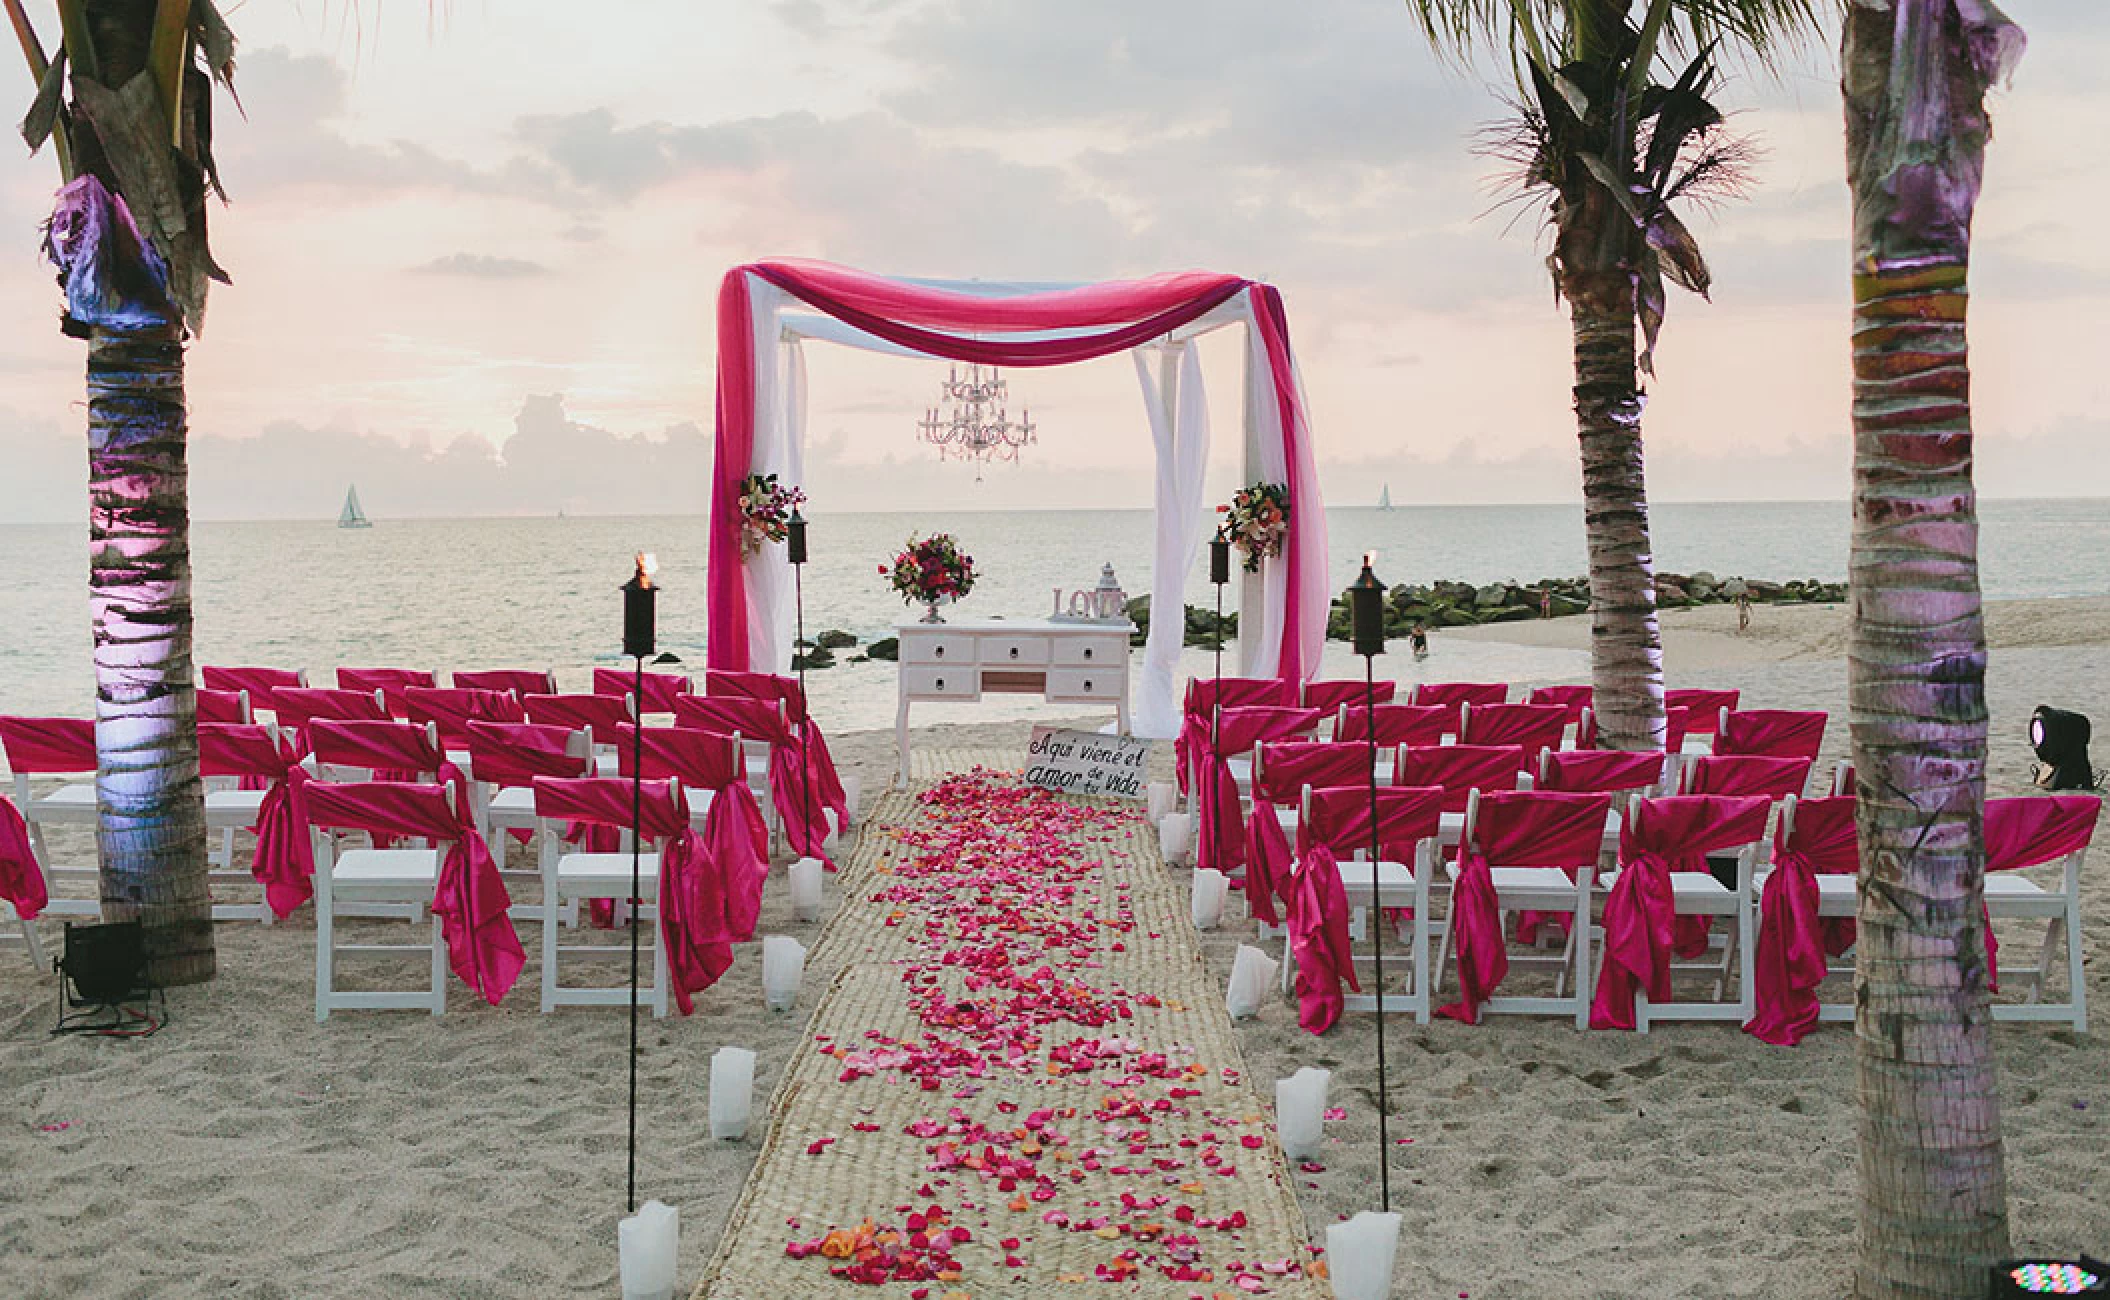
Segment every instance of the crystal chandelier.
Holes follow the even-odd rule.
[[[970,364],[969,374],[962,380],[955,367],[950,368],[941,394],[948,411],[942,416],[938,407],[931,407],[918,425],[921,439],[939,448],[942,459],[962,458],[984,463],[991,461],[1018,461],[1021,447],[1037,443],[1036,430],[1028,412],[1023,410],[1019,422],[1011,422],[1004,404],[1008,397],[1007,384],[994,366],[985,371],[979,364]]]

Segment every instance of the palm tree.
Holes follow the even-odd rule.
[[[184,343],[200,327],[208,279],[225,279],[206,250],[205,197],[219,188],[211,159],[211,80],[232,78],[233,38],[210,0],[57,0],[62,40],[49,60],[20,0],[3,0],[37,89],[23,132],[33,150],[51,140],[64,177],[44,245],[65,293],[64,333],[86,340],[90,479],[90,594],[97,679],[98,841],[103,914],[143,922],[152,977],[163,985],[203,981],[214,973],[202,790],[198,773],[188,535]]]
[[[2009,1234],[1982,922],[1984,782],[1987,728],[1965,324],[1969,238],[1989,131],[1984,93],[2022,51],[2022,33],[1985,0],[1859,0],[1848,6],[1842,41],[1848,172],[1853,201],[1854,487],[1849,688],[1862,871],[1857,952],[1857,1031],[1861,1188],[1855,1294],[1862,1299],[1984,1296],[1988,1264],[2007,1253]]]
[[[1722,133],[1722,116],[1709,100],[1715,50],[1725,41],[1761,61],[1817,27],[1814,0],[1408,0],[1433,46],[1461,59],[1483,45],[1507,52],[1518,76],[1520,120],[1492,149],[1513,164],[1524,196],[1547,201],[1554,248],[1549,263],[1557,296],[1569,303],[1591,587],[1594,700],[1602,744],[1623,749],[1662,748],[1665,736],[1661,650],[1643,468],[1641,374],[1652,373],[1651,356],[1666,304],[1665,280],[1704,296],[1711,278],[1695,241],[1674,210],[1678,201],[1735,184],[1744,151]],[[1657,60],[1668,50],[1684,50],[1690,61],[1669,86],[1656,81]]]

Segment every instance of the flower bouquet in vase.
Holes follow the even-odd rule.
[[[1264,560],[1278,557],[1282,552],[1287,535],[1290,507],[1287,485],[1257,482],[1236,492],[1230,504],[1219,506],[1228,540],[1241,552],[1245,572],[1258,573]]]
[[[951,534],[939,533],[923,540],[912,535],[890,565],[880,564],[879,571],[906,603],[926,605],[925,623],[942,623],[939,606],[965,597],[973,586],[976,576],[971,556],[964,554]]]

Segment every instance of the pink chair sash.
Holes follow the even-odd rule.
[[[1722,721],[1713,752],[1723,755],[1756,755],[1802,759],[1814,763],[1821,749],[1828,715],[1821,711],[1753,710],[1731,713]]]
[[[1344,856],[1368,849],[1373,839],[1369,790],[1366,785],[1312,790],[1300,828],[1301,855],[1286,892],[1291,946],[1296,959],[1301,1026],[1314,1033],[1323,1033],[1337,1021],[1343,1008],[1342,982],[1361,992],[1352,961],[1349,926],[1350,898],[1340,867]],[[1378,789],[1375,837],[1381,858],[1414,865],[1416,844],[1437,835],[1441,816],[1440,789],[1386,787]],[[1373,915],[1370,924],[1383,924]]]
[[[647,781],[675,779],[691,790],[718,791],[735,784],[745,787],[745,775],[731,735],[677,727],[649,727],[642,729],[642,746],[639,750],[640,729],[626,724],[618,729],[614,737],[620,775],[627,779],[641,760],[641,775]]]
[[[301,688],[307,685],[305,674],[299,671],[261,667],[225,667],[203,666],[200,671],[204,687],[224,691],[249,691],[252,710],[277,710],[276,692],[283,687]]]
[[[1514,791],[1521,773],[1523,750],[1514,746],[1447,746],[1403,746],[1398,752],[1394,769],[1394,784],[1404,786],[1435,786],[1445,790],[1444,811],[1463,812],[1472,791]]]
[[[1460,1001],[1440,1008],[1436,1014],[1470,1024],[1478,1023],[1481,1004],[1491,997],[1508,971],[1506,943],[1501,932],[1499,900],[1492,878],[1492,867],[1512,865],[1580,869],[1597,863],[1611,800],[1608,794],[1585,794],[1499,791],[1481,793],[1476,823],[1461,854],[1450,915],[1461,993]]]
[[[201,688],[196,693],[196,718],[199,723],[233,724],[248,723],[251,719],[245,715],[243,692]]]
[[[1379,681],[1371,684],[1367,692],[1365,682],[1349,680],[1315,680],[1302,683],[1298,701],[1302,707],[1314,708],[1329,716],[1336,714],[1345,705],[1360,710],[1367,700],[1374,699],[1374,704],[1390,704],[1396,696],[1397,684],[1391,681]]]
[[[1559,747],[1568,720],[1565,709],[1557,705],[1513,704],[1473,705],[1465,716],[1460,740],[1463,744],[1520,746],[1523,751],[1520,767],[1524,770],[1535,770],[1541,752]]]
[[[575,731],[567,727],[526,723],[505,723],[471,720],[466,723],[465,741],[475,779],[500,787],[529,787],[537,776],[576,778],[587,775],[592,761],[573,754],[569,747]]]
[[[1426,706],[1407,704],[1378,705],[1371,717],[1366,717],[1363,708],[1350,706],[1338,719],[1335,736],[1340,741],[1366,740],[1374,726],[1378,745],[1389,748],[1399,745],[1438,746],[1457,721],[1457,711],[1440,706]]]
[[[1808,759],[1749,755],[1716,755],[1698,757],[1685,767],[1685,792],[1690,794],[1763,795],[1776,800],[1803,794],[1812,765]]]
[[[410,781],[417,777],[437,773],[445,759],[424,724],[387,721],[337,721],[317,718],[308,729],[309,748],[318,762],[338,766],[368,769],[383,781]]]
[[[435,685],[435,675],[429,670],[397,668],[340,668],[335,672],[339,689],[366,692],[381,691],[390,714],[399,718],[407,718],[406,688],[415,686],[431,688]]]
[[[277,691],[275,697],[275,718],[280,725],[293,731],[297,745],[305,752],[307,745],[307,726],[313,720],[356,721],[389,721],[390,716],[385,704],[377,703],[374,692],[330,688],[284,687]]]
[[[1665,707],[1685,708],[1690,711],[1689,731],[1694,734],[1712,735],[1717,732],[1722,709],[1734,711],[1738,708],[1740,692],[1734,689],[1722,690],[1706,688],[1677,688],[1665,690]]]
[[[626,697],[594,694],[552,694],[523,696],[524,711],[530,723],[573,729],[590,728],[596,733],[597,743],[606,743],[618,727],[634,721]]]
[[[1462,704],[1471,703],[1477,708],[1506,702],[1508,686],[1501,683],[1423,683],[1416,686],[1410,702],[1419,706],[1445,708],[1449,717],[1451,734],[1457,734]]]
[[[1663,752],[1633,752],[1606,750],[1549,751],[1544,757],[1541,779],[1535,788],[1548,791],[1567,792],[1609,793],[1648,788],[1661,781],[1666,758]]]
[[[453,785],[454,797],[450,802],[446,786],[388,782],[334,783],[306,780],[303,769],[293,768],[290,782],[310,826],[366,830],[378,837],[420,837],[451,844],[442,862],[431,908],[440,920],[452,971],[494,1006],[499,1004],[518,978],[526,957],[509,915],[510,898],[486,845],[474,825],[463,778],[449,763],[442,776]]]
[[[1191,774],[1208,754],[1212,712],[1220,699],[1223,708],[1262,706],[1288,707],[1294,704],[1296,694],[1292,684],[1275,678],[1234,678],[1193,678],[1188,681],[1183,704],[1182,723],[1175,740],[1175,775],[1181,793],[1188,793]]]
[[[640,713],[673,713],[675,699],[691,692],[690,680],[686,675],[649,672],[643,674],[643,696]],[[634,670],[597,667],[593,670],[592,685],[594,695],[629,697],[637,686]]]
[[[817,796],[818,806],[836,815],[838,828],[848,830],[849,812],[847,796],[822,728],[810,714],[802,687],[794,676],[727,670],[708,670],[705,678],[707,695],[722,698],[748,698],[781,702],[793,730],[792,742],[799,746],[809,786]],[[832,869],[834,864],[816,850],[810,850]]]
[[[19,917],[27,921],[38,916],[48,902],[48,890],[35,856],[24,817],[10,797],[0,792],[0,896],[10,903]]]
[[[1651,1001],[1666,1002],[1672,998],[1670,968],[1673,951],[1678,949],[1678,923],[1673,888],[1673,872],[1707,872],[1706,854],[1752,845],[1763,839],[1772,802],[1763,796],[1681,796],[1636,800],[1629,806],[1622,824],[1619,856],[1621,871],[1603,909],[1604,955],[1590,1017],[1591,1027],[1631,1030],[1635,1027],[1635,993],[1644,989]]]
[[[0,716],[0,750],[4,750],[10,771],[25,775],[47,775],[93,773],[98,767],[93,720],[55,717]]]
[[[802,756],[787,717],[787,706],[782,699],[738,695],[689,696],[676,700],[676,725],[724,734],[736,733],[769,745],[768,778],[771,799],[793,852],[821,860],[829,871],[836,868],[826,851],[829,808],[818,769],[821,752]]]
[[[1244,866],[1244,839],[1237,782],[1226,760],[1232,756],[1249,752],[1262,742],[1308,737],[1318,728],[1320,711],[1276,706],[1223,708],[1218,715],[1216,745],[1213,754],[1205,747],[1202,757],[1203,773],[1196,799],[1198,823],[1197,865],[1229,873]]]
[[[554,694],[557,690],[554,674],[547,670],[494,669],[490,670],[457,670],[449,674],[453,688],[509,692],[522,697],[531,694]]]
[[[252,876],[258,881],[275,916],[283,920],[312,895],[312,850],[305,822],[296,810],[290,784],[298,755],[288,737],[260,724],[199,724],[200,775],[241,778],[244,788],[265,790],[253,829],[257,840],[252,859]]]
[[[443,744],[451,748],[466,748],[468,742],[466,724],[473,720],[494,723],[522,723],[527,719],[518,697],[509,692],[471,688],[444,688],[411,686],[404,689],[405,706],[410,722],[436,724]]]
[[[1571,724],[1579,723],[1585,710],[1592,706],[1594,698],[1593,686],[1587,685],[1556,685],[1533,689],[1527,698],[1529,703],[1544,705],[1557,705],[1563,708]]]
[[[1761,891],[1758,954],[1754,964],[1756,1015],[1743,1028],[1757,1038],[1776,1045],[1793,1046],[1816,1025],[1820,1011],[1816,990],[1827,974],[1827,952],[1839,952],[1851,944],[1851,921],[1831,927],[1819,915],[1818,874],[1842,874],[1858,872],[1859,856],[1853,797],[1800,800],[1794,806],[1792,831],[1775,831],[1771,872]]]
[[[1245,892],[1250,913],[1269,925],[1280,923],[1275,900],[1285,899],[1293,860],[1290,845],[1281,827],[1277,809],[1296,806],[1306,786],[1323,787],[1367,782],[1372,751],[1366,746],[1316,742],[1285,741],[1265,744],[1257,749],[1252,811],[1247,821]]]
[[[1676,753],[1682,749],[1693,711],[1682,707],[1666,707],[1665,750]],[[1579,723],[1575,747],[1579,750],[1593,750],[1597,748],[1598,730],[1594,711],[1586,712]]]
[[[2024,869],[2059,860],[2089,847],[2101,808],[2101,798],[2093,795],[2055,795],[2051,796],[1990,799],[1985,803],[1983,828],[1986,872]],[[1984,921],[1990,988],[1998,990],[1998,946],[1988,915]]]

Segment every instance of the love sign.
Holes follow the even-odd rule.
[[[1025,772],[1027,784],[1070,794],[1100,795],[1140,800],[1144,798],[1150,743],[1147,739],[1035,726],[1029,743]]]

